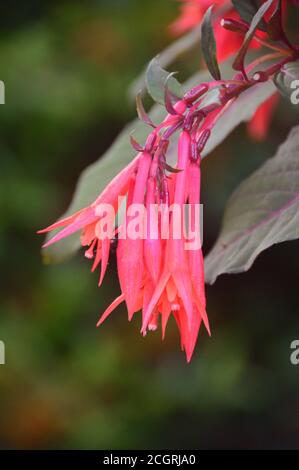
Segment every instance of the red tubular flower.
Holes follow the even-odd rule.
[[[242,71],[229,80],[217,80],[199,84],[185,93],[184,98],[174,104],[175,98],[165,83],[165,107],[169,114],[157,127],[147,115],[138,96],[137,105],[139,117],[154,129],[149,135],[143,147],[131,137],[131,144],[138,153],[134,160],[111,181],[94,202],[88,206],[39,232],[44,233],[61,228],[43,247],[48,246],[76,232],[81,231],[81,245],[86,247],[85,256],[93,261],[92,272],[102,263],[99,284],[103,281],[109,259],[111,240],[118,236],[117,265],[121,293],[100,317],[97,326],[101,325],[120,303],[126,302],[129,321],[138,312],[142,312],[141,334],[156,330],[161,322],[162,335],[164,339],[167,323],[172,314],[180,332],[181,345],[186,354],[187,362],[191,359],[202,322],[210,336],[210,329],[207,314],[204,281],[204,266],[200,235],[201,231],[199,211],[201,175],[201,155],[216,123],[241,93],[260,82],[271,78],[281,67],[281,61],[251,77],[251,73],[261,62],[255,61],[244,68],[234,67]],[[263,138],[278,96],[273,96],[258,110],[250,126],[250,130],[256,138]],[[176,168],[171,167],[167,161],[170,139],[179,130]],[[237,21],[232,10],[231,17],[222,23],[229,29],[238,30],[242,36],[248,25]],[[193,0],[193,6],[197,5],[200,18],[212,0]],[[122,198],[127,201],[124,221],[115,219]],[[216,28],[216,34],[225,41],[226,30]],[[225,55],[237,44],[231,43],[227,49],[221,48]],[[296,52],[290,44],[291,51],[290,60]],[[228,3],[218,1],[216,7],[222,5]],[[288,40],[285,36],[282,41],[288,46]],[[190,213],[185,217],[186,205]],[[184,5],[187,11],[187,0]]]
[[[192,284],[195,294],[197,298],[197,301],[201,308],[201,310],[205,309],[206,305],[205,292],[204,271],[204,267],[203,256],[201,246],[196,249],[188,251],[189,256],[190,274]],[[200,204],[200,159],[196,162],[191,162],[189,169],[189,194],[188,192],[189,203],[191,207],[192,215],[194,218],[194,211],[196,207]],[[194,224],[192,217],[191,222],[191,224]]]
[[[81,245],[90,247],[85,251],[85,256],[90,259],[95,259],[92,268],[92,272],[96,269],[101,261],[102,261],[99,285],[101,284],[106,270],[109,256],[110,246],[110,239],[117,234],[114,225],[114,220],[111,219],[110,213],[103,214],[102,210],[111,208],[115,211],[118,205],[119,197],[126,195],[130,186],[140,159],[142,155],[138,154],[134,160],[112,180],[104,190],[91,205],[82,209],[74,214],[51,225],[45,229],[39,231],[38,233],[47,233],[59,228],[63,229],[51,239],[43,245],[43,249],[74,233],[81,230]],[[105,228],[102,223],[105,215],[109,226],[107,231]],[[116,212],[113,212],[113,219]]]
[[[63,229],[44,245],[44,248],[81,229],[81,244],[89,247],[85,253],[87,258],[94,258],[92,271],[102,262],[100,282],[102,282],[109,258],[110,240],[118,232],[117,264],[118,274],[122,293],[107,309],[100,318],[98,325],[102,323],[121,302],[125,301],[130,321],[136,312],[142,310],[142,325],[141,332],[145,335],[147,331],[156,330],[161,319],[162,335],[164,339],[167,322],[172,312],[180,331],[182,349],[186,352],[187,361],[191,360],[202,320],[210,334],[209,324],[205,308],[203,260],[201,249],[198,245],[193,250],[187,250],[185,246],[186,238],[184,230],[184,205],[188,201],[191,208],[191,226],[197,228],[196,219],[200,198],[200,159],[192,160],[191,149],[191,134],[183,129],[179,137],[177,167],[179,171],[167,178],[162,164],[165,147],[165,143],[154,130],[155,137],[148,140],[154,144],[153,148],[142,152],[115,178],[91,205],[39,232],[43,233],[59,228]],[[115,228],[114,211],[110,215],[107,204],[111,204],[114,210],[117,206],[119,196],[127,196],[127,207],[125,219],[121,226]],[[144,206],[145,210],[138,219],[139,230],[136,238],[129,230],[135,222],[135,208]],[[163,239],[163,225],[166,220],[169,226],[168,238]],[[187,106],[182,101],[175,108],[184,112]],[[104,218],[111,228],[106,234],[104,230]],[[168,117],[168,125],[172,125],[173,117]],[[175,230],[179,229],[179,237]],[[181,216],[176,220],[177,213]],[[162,203],[161,207],[156,203]]]
[[[190,361],[195,345],[202,319],[210,335],[209,323],[205,309],[203,262],[201,250],[196,250],[194,255],[184,249],[184,237],[174,238],[173,218],[171,218],[170,235],[166,245],[163,270],[144,313],[142,331],[144,335],[147,329],[157,312],[162,315],[163,330],[172,311],[180,330],[182,349],[186,351],[187,360]],[[178,166],[181,170],[175,177],[175,183],[173,199],[173,203],[179,206],[182,213],[183,207],[189,197],[192,205],[199,204],[199,192],[200,188],[199,165],[195,172],[193,163],[190,171],[191,147],[191,140],[188,132],[182,131],[179,139],[178,150]],[[198,262],[197,268],[193,265]]]
[[[139,310],[138,305],[138,301],[142,287],[144,267],[143,244],[143,240],[139,234],[136,239],[124,234],[124,238],[120,238],[118,243],[117,254],[118,273],[120,284],[127,306],[130,320],[136,310]],[[125,223],[123,227],[126,231],[133,216],[128,214],[133,204],[144,204],[145,191],[151,162],[151,157],[149,153],[144,152],[139,159],[138,168],[132,198],[129,202]],[[145,227],[139,227],[141,235]],[[143,219],[140,223],[144,223]]]

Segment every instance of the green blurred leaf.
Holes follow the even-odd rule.
[[[239,186],[229,200],[225,213],[221,232],[215,245],[207,257],[205,263],[207,282],[213,283],[220,274],[242,272],[249,269],[258,255],[263,251],[274,244],[299,238],[299,161],[298,157],[299,151],[299,126],[292,130],[287,140],[278,150],[276,156],[269,160],[259,169]]]
[[[163,105],[164,105],[165,95],[165,85],[167,80],[167,86],[170,92],[176,96],[182,98],[184,94],[183,88],[179,82],[167,71],[162,68],[157,57],[149,63],[146,74],[146,83],[147,89],[154,101]]]
[[[212,133],[203,153],[204,158],[207,155],[217,146],[242,122],[246,122],[252,118],[258,106],[268,99],[271,96],[275,93],[275,88],[272,82],[268,82],[260,83],[242,93],[221,116],[213,128]],[[211,100],[218,98],[216,97],[210,96]]]

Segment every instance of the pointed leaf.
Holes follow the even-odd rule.
[[[282,13],[281,0],[278,0],[275,9],[270,18],[267,24],[267,32],[270,38],[275,41],[279,40],[284,39],[285,36],[282,23]]]
[[[204,16],[202,24],[201,45],[204,59],[210,72],[212,76],[215,80],[220,80],[221,76],[217,60],[216,53],[216,42],[213,29],[212,20],[212,12],[213,6],[209,7]]]
[[[232,2],[235,8],[243,20],[250,24],[251,23],[254,16],[258,10],[260,6],[260,4],[259,0],[232,0]],[[264,31],[266,30],[266,26],[264,21],[262,20],[258,28]]]
[[[163,69],[160,65],[158,56],[149,63],[146,74],[146,83],[147,89],[153,100],[160,104],[164,105],[165,82],[171,74]],[[177,79],[171,76],[168,82],[168,88],[171,93],[179,98],[183,98],[184,92],[182,86]]]
[[[233,67],[235,70],[242,71],[244,70],[244,60],[250,44],[254,36],[257,29],[258,29],[262,22],[265,14],[273,4],[274,0],[267,0],[259,9],[254,16],[252,20],[248,31],[245,36],[244,41],[233,64]]]

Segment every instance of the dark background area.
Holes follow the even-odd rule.
[[[299,337],[298,292],[298,242],[281,244],[262,254],[248,273],[220,277],[214,286],[207,288],[208,311],[212,329],[212,339],[202,331],[192,363],[187,365],[179,347],[178,333],[173,320],[169,326],[165,341],[161,343],[160,332],[141,338],[138,318],[129,325],[124,308],[119,308],[101,329],[94,328],[100,313],[118,293],[115,259],[111,259],[108,274],[101,289],[97,288],[96,276],[90,275],[90,264],[80,255],[62,265],[42,266],[40,252],[42,239],[36,235],[36,230],[54,221],[66,208],[71,198],[77,178],[84,167],[95,160],[107,149],[127,121],[135,116],[134,105],[127,99],[127,88],[146,63],[170,41],[167,26],[178,14],[178,4],[171,0],[122,0],[94,1],[46,1],[6,2],[1,6],[0,25],[0,78],[6,84],[6,104],[0,107],[0,212],[1,222],[0,241],[1,275],[0,338],[6,344],[6,365],[0,366],[0,448],[144,449],[175,448],[299,448],[299,368],[290,364],[290,342]],[[239,182],[272,155],[298,117],[284,103],[275,114],[271,132],[266,142],[254,144],[247,136],[245,126],[240,126],[203,164],[203,187],[205,252],[211,247],[217,236],[225,201]],[[200,65],[199,54],[192,56],[193,71]]]

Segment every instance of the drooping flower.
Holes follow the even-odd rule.
[[[142,149],[136,142],[132,144],[140,150],[135,159],[118,175],[110,183],[91,205],[41,231],[43,233],[61,228],[43,247],[46,247],[77,231],[81,231],[81,244],[86,247],[85,256],[93,261],[92,272],[101,264],[100,285],[105,274],[109,257],[110,242],[113,237],[118,236],[117,257],[117,266],[121,293],[102,315],[98,323],[99,326],[123,300],[127,307],[129,321],[137,312],[142,311],[141,333],[145,335],[147,331],[155,331],[161,322],[163,339],[169,317],[173,315],[180,331],[182,349],[186,352],[187,361],[191,359],[202,321],[210,335],[210,330],[206,310],[203,258],[199,237],[200,227],[198,222],[200,197],[200,147],[196,125],[201,121],[192,103],[208,90],[209,85],[203,84],[173,106],[170,102],[166,106],[170,111],[163,122],[152,131]],[[176,168],[172,169],[167,163],[166,158],[170,137],[179,126],[181,130],[178,145],[178,158]],[[115,215],[120,196],[126,196],[127,203],[124,220],[117,227]],[[189,250],[190,240],[186,228],[184,213],[186,202],[191,209],[189,232],[194,235],[195,243]],[[136,219],[136,212],[139,207],[143,209]]]
[[[184,246],[185,240],[183,236],[174,239],[174,214],[167,211],[170,223],[169,238],[161,240],[161,218],[157,225],[157,237],[152,238],[148,233],[143,243],[141,239],[136,240],[129,238],[120,240],[117,255],[118,271],[123,294],[109,307],[99,320],[100,325],[119,303],[124,300],[127,305],[130,320],[137,311],[142,310],[142,333],[146,334],[147,330],[155,330],[161,317],[163,338],[169,317],[173,313],[180,331],[182,348],[186,351],[187,360],[190,361],[196,342],[202,320],[210,334],[209,324],[205,308],[204,276],[202,251],[200,245],[191,250],[186,250]],[[177,205],[182,215],[184,205],[188,200],[193,209],[190,223],[194,222],[200,199],[200,160],[191,163],[191,139],[187,131],[182,131],[178,146],[178,165],[181,171],[172,178],[173,188],[173,193],[169,200],[170,205]],[[156,165],[154,160],[150,168],[148,155],[144,154],[135,180],[139,183],[134,192],[139,203],[145,196],[147,210],[149,202],[155,202],[154,187],[156,180],[149,176],[146,197],[144,191],[146,178]],[[150,223],[156,224],[151,217]],[[144,249],[144,258],[141,254]]]
[[[99,285],[101,284],[105,274],[109,257],[111,239],[115,237],[117,230],[115,226],[115,221],[116,209],[119,203],[119,197],[125,196],[134,179],[135,172],[137,168],[141,156],[139,153],[132,162],[110,182],[104,190],[90,206],[84,208],[72,215],[61,220],[38,232],[42,234],[61,228],[63,229],[55,235],[47,242],[42,246],[45,248],[78,231],[81,231],[81,245],[87,248],[84,255],[89,259],[93,259],[92,272],[94,272],[101,262],[101,271]],[[107,225],[102,225],[104,217]]]
[[[142,311],[142,334],[156,330],[161,321],[163,339],[170,314],[173,314],[180,332],[182,349],[186,352],[187,361],[191,359],[202,320],[210,334],[209,324],[205,308],[206,304],[204,286],[203,258],[200,243],[195,244],[195,248],[188,250],[185,246],[189,240],[185,232],[184,206],[188,202],[191,209],[190,223],[197,238],[200,229],[197,221],[200,198],[200,155],[191,151],[192,137],[190,131],[182,130],[179,139],[177,169],[172,169],[166,165],[166,154],[168,146],[167,136],[171,136],[178,123],[183,123],[188,103],[184,100],[177,103],[173,109],[175,115],[169,114],[161,125],[151,133],[144,147],[130,164],[117,176],[110,183],[91,205],[41,231],[43,233],[61,228],[43,247],[53,244],[77,231],[81,231],[81,245],[86,247],[85,256],[93,261],[92,272],[101,264],[101,269],[99,286],[102,282],[107,268],[111,240],[118,234],[117,267],[121,293],[102,315],[98,322],[99,326],[123,300],[127,307],[129,321],[137,312]],[[125,196],[127,200],[125,217],[119,226],[116,226],[116,215],[119,199]],[[136,219],[136,209],[143,209]],[[164,237],[165,222],[167,229]],[[165,132],[160,132],[165,127]]]
[[[78,231],[81,233],[81,244],[86,247],[85,256],[93,260],[92,271],[101,264],[100,285],[104,277],[109,259],[111,241],[117,236],[117,266],[121,292],[99,319],[98,325],[102,324],[120,303],[126,302],[129,320],[141,311],[141,331],[143,335],[158,328],[160,323],[164,339],[167,324],[171,315],[175,318],[180,334],[182,349],[186,352],[187,361],[191,359],[202,322],[210,335],[209,321],[207,316],[204,281],[204,266],[201,245],[201,229],[199,213],[200,200],[201,156],[215,125],[240,94],[261,81],[270,80],[281,67],[281,61],[260,72],[253,74],[257,61],[245,66],[243,60],[241,71],[230,80],[218,80],[199,84],[184,94],[183,99],[178,100],[168,88],[168,79],[164,85],[165,105],[168,115],[158,126],[152,123],[138,98],[138,115],[147,124],[154,128],[149,134],[143,147],[131,137],[131,144],[138,153],[134,160],[110,182],[94,202],[88,206],[43,230],[39,233],[60,229],[44,246],[48,246]],[[179,134],[177,146],[177,160],[175,168],[169,165],[168,158],[171,140],[178,130]],[[122,199],[126,200],[124,220],[116,217]],[[268,114],[274,102],[270,101],[265,104]],[[294,52],[291,46],[286,55],[291,58]],[[186,205],[189,209],[188,218],[184,218]],[[262,119],[256,114],[255,119]]]
[[[174,238],[174,220],[172,216],[171,221],[170,236],[166,242],[164,262],[161,274],[154,289],[150,300],[146,306],[143,318],[142,331],[144,334],[153,317],[157,312],[163,316],[165,326],[170,313],[172,312],[180,329],[182,346],[186,353],[188,362],[191,358],[201,322],[203,321],[210,335],[209,323],[205,309],[205,303],[203,261],[201,247],[187,251],[184,246],[185,242],[184,237]],[[184,205],[188,200],[193,209],[199,205],[200,181],[200,160],[191,163],[191,138],[189,132],[183,131],[180,135],[178,146],[178,166],[181,170],[175,177],[173,204],[177,204],[182,213]],[[195,213],[194,209],[191,218],[191,225],[194,220]]]

